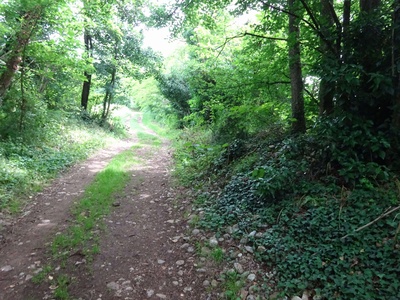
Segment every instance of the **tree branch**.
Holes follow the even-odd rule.
[[[370,226],[375,223],[381,219],[394,212],[400,209],[400,206],[398,206],[384,213],[378,217],[374,220],[365,225],[362,226],[358,228],[354,231],[353,232],[346,235],[341,238],[342,240],[354,233],[362,230]]]
[[[330,41],[326,38],[319,28],[314,25],[314,24],[298,15],[282,8],[263,2],[264,6],[283,13],[293,16],[297,18],[306,24],[313,30],[316,32],[316,33],[321,39],[328,47],[330,51],[336,55],[337,55],[337,52]],[[304,2],[303,0],[302,3]]]
[[[253,33],[248,32],[244,32],[243,36],[250,36],[260,38],[273,40],[286,41],[288,40],[285,38],[273,37],[261,35]]]
[[[230,41],[237,38],[242,38],[245,36],[249,36],[266,39],[283,41],[287,41],[287,39],[285,38],[273,37],[256,34],[254,33],[244,32],[244,33],[231,37],[229,37],[225,38],[225,42],[221,45],[214,49],[216,50],[221,49],[216,57],[217,60],[219,56],[220,56],[225,47],[228,43]]]

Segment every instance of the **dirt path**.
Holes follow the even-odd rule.
[[[135,150],[135,155],[141,159],[142,163],[132,169],[132,178],[125,191],[118,199],[119,204],[111,214],[105,218],[106,229],[101,238],[100,252],[90,264],[78,257],[74,258],[77,262],[70,285],[70,296],[74,299],[200,299],[211,299],[203,292],[204,270],[197,268],[194,256],[194,246],[188,243],[189,238],[185,235],[188,231],[186,223],[181,219],[187,203],[182,192],[172,187],[170,175],[171,159],[167,143],[165,141],[161,147],[155,148],[148,145]],[[5,228],[4,241],[0,246],[0,300],[53,299],[52,287],[39,288],[29,280],[41,270],[47,259],[48,244],[53,239],[55,234],[70,225],[69,210],[74,201],[78,201],[84,189],[93,179],[96,174],[118,153],[131,147],[138,140],[132,139],[100,152],[85,162],[72,168],[41,193],[35,196],[20,218]]]

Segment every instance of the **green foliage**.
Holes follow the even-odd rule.
[[[175,71],[170,74],[165,75],[161,75],[157,78],[160,90],[164,97],[170,101],[172,107],[177,116],[181,120],[185,116],[190,113],[190,107],[188,101],[191,97],[190,89],[185,79],[179,71]]]
[[[212,127],[215,141],[223,142],[231,142],[234,138],[243,139],[251,137],[265,129],[279,123],[279,118],[271,105],[264,104],[260,106],[249,105],[234,106],[229,108],[220,108],[218,112],[214,107],[210,108],[215,110],[213,114],[215,119],[215,123]]]
[[[209,145],[211,138],[211,133],[206,131],[194,130],[189,128],[182,131],[178,141],[175,146],[176,150],[174,152],[174,159],[176,162],[175,173],[179,178],[182,184],[189,184],[192,182],[205,176],[205,174],[209,174],[209,167],[220,153],[222,146],[217,145],[213,146]]]
[[[322,119],[316,123],[314,130],[311,131],[311,138],[310,143],[318,144],[316,148],[315,157],[320,163],[326,164],[326,173],[336,170],[346,184],[354,185],[359,184],[361,178],[372,182],[387,181],[389,177],[388,169],[384,164],[391,150],[391,146],[389,138],[381,131],[376,131],[372,122],[352,115],[342,115],[340,116]]]
[[[53,177],[62,170],[80,160],[85,158],[96,149],[103,146],[112,140],[111,135],[95,126],[90,126],[82,122],[79,117],[59,112],[54,112],[52,114],[47,113],[47,122],[43,123],[41,131],[34,134],[16,138],[9,138],[0,142],[0,204],[1,210],[7,210],[13,212],[18,210],[20,199],[25,193],[31,193],[40,189],[44,182]]]
[[[238,238],[246,236],[253,249],[263,249],[255,252],[255,256],[276,272],[274,279],[277,284],[275,288],[283,295],[301,294],[305,290],[311,291],[323,299],[397,299],[400,295],[400,286],[397,280],[398,270],[399,245],[396,236],[399,224],[395,215],[377,219],[391,208],[400,204],[398,189],[394,175],[385,164],[391,152],[389,140],[382,132],[377,132],[372,124],[353,116],[343,116],[321,119],[306,135],[289,137],[271,142],[258,142],[258,146],[238,140],[219,150],[219,156],[215,154],[207,159],[209,165],[202,163],[196,174],[201,176],[191,178],[196,182],[216,174],[230,175],[228,180],[220,180],[200,187],[216,189],[216,182],[221,185],[222,193],[202,193],[206,198],[196,204],[204,207],[205,215],[197,222],[197,226],[223,233],[226,227],[235,225],[240,229],[233,234]],[[259,234],[249,237],[247,233],[256,230]],[[210,167],[211,161],[216,162],[220,168]],[[191,156],[202,162],[202,156]],[[190,151],[202,152],[194,148],[186,149]],[[235,292],[231,292],[228,297],[235,297]]]

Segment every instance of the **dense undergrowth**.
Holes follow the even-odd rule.
[[[99,127],[97,122],[88,116],[83,120],[79,114],[74,114],[57,111],[48,112],[46,120],[39,130],[33,128],[18,132],[0,141],[0,211],[11,213],[18,212],[23,204],[24,195],[31,194],[40,190],[47,180],[51,178],[64,169],[85,158],[96,149],[103,147],[115,139],[122,128],[119,121],[111,121],[107,128]]]
[[[245,239],[256,249],[255,256],[264,263],[267,268],[276,272],[273,278],[265,278],[265,297],[277,291],[288,296],[299,294],[306,290],[310,291],[314,299],[400,299],[400,267],[400,242],[398,238],[400,226],[400,182],[395,171],[396,156],[387,137],[373,129],[373,124],[349,115],[321,120],[304,135],[297,136],[283,135],[279,137],[257,136],[220,145],[211,142],[212,134],[206,131],[188,130],[183,132],[175,154],[177,174],[183,183],[194,186],[198,189],[197,204],[205,213],[198,224],[221,235],[233,231],[236,238]]]

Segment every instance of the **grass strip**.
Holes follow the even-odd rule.
[[[98,249],[97,243],[93,243],[95,233],[101,226],[101,219],[106,215],[110,213],[112,205],[115,200],[113,196],[123,190],[130,178],[129,173],[130,167],[138,161],[134,156],[132,150],[128,150],[116,156],[103,171],[99,172],[92,184],[86,188],[83,198],[73,207],[72,212],[74,220],[74,225],[69,228],[67,232],[57,235],[52,244],[52,253],[57,259],[75,250],[84,250],[84,254],[87,256],[95,253],[89,253],[94,249]],[[90,249],[87,248],[87,243],[91,245]],[[86,241],[92,241],[89,243]]]
[[[39,284],[46,282],[55,287],[54,294],[55,299],[71,299],[68,293],[68,286],[71,282],[68,275],[68,258],[77,253],[82,254],[87,262],[92,261],[94,255],[100,252],[99,241],[99,233],[104,226],[103,218],[110,213],[115,202],[115,197],[119,192],[123,191],[130,178],[130,170],[133,165],[139,163],[138,159],[134,155],[135,146],[131,149],[123,152],[113,158],[106,168],[97,174],[93,182],[87,187],[83,196],[80,201],[75,204],[71,211],[72,215],[73,223],[65,232],[57,235],[54,239],[51,245],[52,260],[55,266],[56,261],[64,270],[55,274],[55,268],[48,267],[32,279],[34,283]]]

